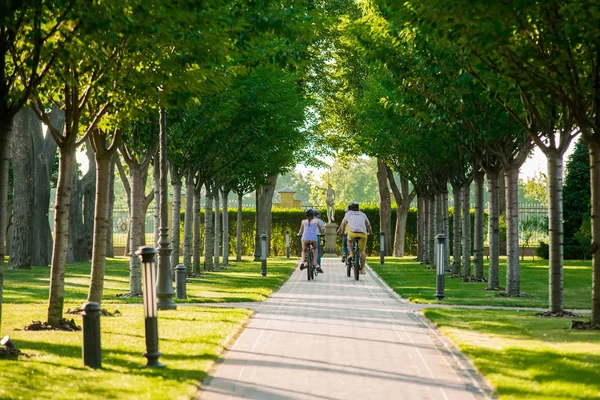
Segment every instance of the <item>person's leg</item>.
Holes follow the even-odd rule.
[[[300,268],[301,270],[304,269],[306,258],[307,242],[303,240],[302,243],[302,255]]]
[[[347,236],[347,243],[351,244],[348,246],[347,247],[348,255],[349,257],[353,257],[354,253],[353,245],[352,241],[354,236],[353,237],[353,233],[349,232]]]
[[[366,259],[366,233],[365,235],[361,235],[359,239],[359,246],[361,263],[362,267],[360,272],[363,274],[367,272],[365,271]]]
[[[343,236],[342,237],[342,251],[344,260],[347,257],[348,253],[348,247],[347,243],[348,243],[346,234]]]
[[[317,259],[317,263],[320,267],[321,263],[322,251],[321,241],[319,237],[317,240],[317,247],[318,255],[316,259]]]

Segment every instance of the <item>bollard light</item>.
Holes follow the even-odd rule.
[[[267,236],[264,232],[260,237],[261,241],[261,272],[262,276],[266,276],[267,274]]]
[[[9,335],[5,335],[0,341],[0,344],[10,351],[14,351],[18,349],[17,348],[15,344],[10,339]]]
[[[443,234],[436,235],[437,242],[436,265],[436,293],[435,295],[438,300],[442,300],[445,296],[444,291],[444,286],[445,262],[445,249],[447,236]]]
[[[164,367],[165,365],[159,362],[158,358],[163,354],[158,351],[158,339],[157,310],[156,283],[157,283],[157,268],[154,260],[157,253],[155,248],[148,246],[141,246],[136,253],[141,258],[142,264],[142,274],[143,296],[145,323],[146,347],[146,352],[144,355],[147,359],[146,367]]]
[[[187,299],[186,289],[186,285],[187,271],[185,265],[180,264],[175,267],[176,289],[176,299]]]
[[[290,232],[291,231],[287,230],[285,232],[285,236],[286,254],[286,258],[290,259]]]
[[[385,254],[385,232],[380,232],[380,264],[384,264]]]
[[[84,365],[94,369],[101,368],[101,361],[102,357],[101,346],[101,338],[100,321],[101,309],[100,304],[93,302],[86,302],[83,307],[84,310],[82,314],[83,320],[83,325],[82,329],[83,333],[83,342],[82,353]]]
[[[252,261],[259,261],[261,260],[260,253],[261,248],[260,245],[260,236],[257,230],[255,237],[255,249],[254,260]]]

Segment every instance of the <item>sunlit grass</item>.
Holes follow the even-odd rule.
[[[21,357],[19,361],[0,361],[0,398],[22,399],[158,399],[189,398],[193,396],[198,386],[221,353],[225,344],[241,329],[251,312],[245,309],[213,308],[194,306],[181,308],[175,311],[159,311],[159,350],[164,354],[159,360],[168,366],[162,369],[141,368],[145,363],[145,340],[143,311],[141,307],[126,306],[118,308],[122,315],[101,318],[102,344],[102,369],[91,370],[84,366],[82,360],[82,332],[41,331],[23,331],[23,327],[34,319],[39,319],[39,312],[30,304],[11,305],[3,310],[3,332],[9,335],[22,352],[29,354],[31,358]],[[81,326],[81,316],[73,316],[77,323]],[[74,309],[76,304],[67,304]]]
[[[531,312],[524,312],[493,310],[455,309],[424,310],[425,315],[440,327],[441,331],[450,337],[463,353],[470,358],[481,373],[497,388],[500,399],[600,399],[600,333],[596,331],[585,331],[569,330],[569,319],[545,318],[538,318]]]
[[[245,261],[236,263],[231,261],[226,270],[204,273],[198,278],[188,278],[187,289],[188,300],[175,300],[179,302],[227,302],[262,301],[285,282],[295,268],[296,260],[281,258],[268,259],[268,276],[262,277],[260,262]],[[5,270],[4,303],[44,303],[48,302],[50,275],[50,267],[35,267],[31,270]],[[107,258],[102,304],[117,303],[141,303],[141,298],[117,298],[118,294],[129,293],[129,258],[125,257]],[[90,262],[67,264],[65,280],[65,300],[82,304],[87,298],[90,279]]]
[[[499,297],[498,292],[484,290],[487,286],[486,282],[481,283],[465,282],[459,278],[451,278],[448,274],[445,279],[445,297],[441,303],[447,304],[534,307],[548,307],[548,262],[543,260],[532,261],[526,260],[521,262],[521,292],[534,297],[521,297],[515,298]],[[415,303],[435,303],[436,279],[435,270],[429,269],[415,261],[413,257],[396,258],[388,257],[382,266],[379,262],[379,258],[369,258],[368,263],[394,290],[403,297]],[[591,305],[591,286],[592,280],[591,261],[578,261],[566,260],[564,270],[564,304],[565,308],[582,309],[589,309]],[[500,285],[504,286],[506,270],[506,263],[503,257],[500,264]],[[488,265],[486,259],[484,271],[486,278]]]
[[[139,368],[147,361],[143,356],[145,349],[144,317],[140,298],[116,298],[117,294],[127,293],[129,289],[128,257],[107,259],[102,307],[111,313],[118,309],[123,315],[101,318],[102,346],[102,369],[90,370],[82,363],[82,332],[24,331],[24,327],[35,320],[46,321],[50,274],[50,267],[36,267],[32,270],[5,270],[2,335],[8,334],[22,352],[32,355],[15,361],[0,361],[0,399],[169,399],[192,398],[201,382],[222,352],[225,345],[241,330],[252,311],[244,309],[185,306],[172,311],[159,311],[159,349],[163,354],[160,360],[168,366],[163,369]],[[204,273],[200,278],[189,278],[187,285],[188,300],[176,300],[178,303],[263,301],[285,282],[294,269],[296,260],[269,258],[267,277],[262,277],[260,263],[246,261],[232,264],[222,271]],[[86,301],[89,284],[90,262],[66,265],[64,311],[79,307]],[[78,325],[82,325],[81,316],[65,314],[65,318],[73,318]]]

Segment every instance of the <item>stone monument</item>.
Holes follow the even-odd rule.
[[[321,188],[326,194],[327,218],[328,221],[325,225],[325,236],[324,257],[337,257],[337,250],[336,248],[337,236],[336,234],[338,226],[334,221],[335,215],[335,192],[332,188],[329,182],[327,189]]]

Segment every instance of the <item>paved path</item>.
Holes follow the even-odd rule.
[[[248,325],[202,385],[198,397],[205,400],[240,399],[481,399],[488,398],[489,389],[483,379],[474,372],[470,363],[444,338],[371,272],[357,281],[346,276],[344,265],[337,259],[323,259],[324,274],[319,274],[315,281],[307,281],[305,271],[296,270],[285,285],[268,300],[255,307],[256,313]]]

